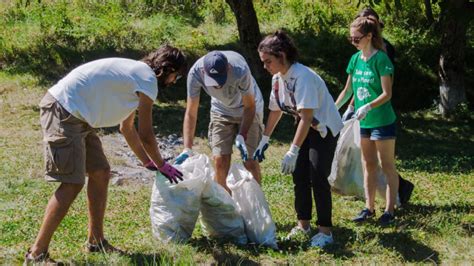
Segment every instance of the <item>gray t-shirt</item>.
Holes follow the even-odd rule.
[[[243,113],[243,108],[242,95],[254,95],[256,107],[256,114],[263,116],[263,98],[260,90],[255,80],[251,74],[249,67],[244,58],[238,53],[231,51],[220,51],[226,56],[231,67],[228,73],[227,81],[222,88],[216,89],[213,87],[206,87],[204,83],[204,68],[203,57],[197,60],[188,73],[187,84],[187,95],[192,98],[200,96],[201,88],[205,90],[207,94],[211,96],[211,111],[222,115],[234,117],[241,117]]]

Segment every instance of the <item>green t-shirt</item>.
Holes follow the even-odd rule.
[[[367,62],[361,59],[362,52],[360,51],[353,55],[346,70],[347,73],[352,76],[352,87],[355,97],[355,110],[377,98],[383,92],[381,84],[381,76],[393,76],[394,72],[394,68],[388,56],[382,51],[378,51],[373,55],[369,59]],[[370,110],[365,118],[360,121],[360,127],[365,128],[374,128],[389,125],[395,122],[396,116],[391,104],[391,101],[387,101],[386,103]]]

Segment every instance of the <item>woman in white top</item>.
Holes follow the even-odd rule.
[[[321,77],[309,68],[297,62],[297,50],[291,39],[281,30],[268,36],[259,44],[258,51],[265,68],[273,75],[272,82],[272,89],[269,106],[270,112],[262,139],[253,157],[260,161],[264,159],[264,152],[268,147],[268,139],[282,116],[282,112],[294,116],[297,121],[296,132],[289,150],[284,157],[282,163],[282,172],[286,174],[292,174],[294,183],[295,205],[298,222],[297,226],[293,228],[287,238],[290,238],[301,233],[309,236],[311,232],[310,223],[312,212],[312,192],[316,203],[318,232],[311,238],[311,246],[323,247],[333,242],[331,230],[332,224],[332,203],[330,186],[327,179],[329,174],[339,132],[343,126],[340,115],[337,110],[334,101]]]

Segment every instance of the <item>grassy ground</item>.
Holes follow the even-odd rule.
[[[109,255],[88,255],[82,252],[86,238],[87,213],[85,193],[81,192],[54,236],[50,250],[52,257],[66,263],[135,264],[175,263],[180,264],[254,264],[377,263],[472,263],[474,256],[472,232],[474,225],[474,150],[474,124],[472,119],[454,122],[444,122],[430,112],[401,115],[402,128],[397,148],[397,165],[402,175],[416,185],[411,205],[400,211],[395,227],[381,228],[374,223],[361,226],[356,226],[348,220],[364,205],[359,201],[334,195],[334,227],[335,244],[323,251],[308,248],[305,242],[294,242],[280,241],[280,251],[254,246],[239,247],[232,244],[206,239],[197,230],[189,244],[181,245],[163,245],[153,240],[148,210],[151,186],[137,186],[111,187],[105,224],[106,235],[111,242],[131,254],[127,256]],[[37,104],[47,88],[39,86],[36,79],[27,75],[13,76],[0,73],[0,264],[20,263],[25,251],[32,243],[38,231],[46,203],[57,186],[43,182],[42,175],[41,133],[39,125]],[[277,130],[274,140],[268,152],[270,158],[262,164],[264,176],[263,187],[270,205],[280,240],[294,226],[295,220],[291,179],[279,173],[279,162],[287,148],[292,131],[289,126],[292,122],[286,119]],[[168,105],[159,105],[156,111],[157,131],[164,134],[181,131],[182,116],[184,111],[182,100]],[[207,122],[207,109],[204,105],[200,110],[201,118],[198,127],[198,136],[204,136]],[[173,120],[177,121],[161,127],[159,122]],[[379,202],[376,208],[381,209],[384,203]]]

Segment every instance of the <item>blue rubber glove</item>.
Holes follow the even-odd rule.
[[[182,153],[179,154],[176,158],[174,162],[175,165],[179,165],[183,163],[186,159],[194,155],[192,149],[188,148],[185,148]]]
[[[268,148],[269,144],[269,137],[267,136],[263,135],[261,140],[256,150],[253,155],[253,160],[257,160],[258,162],[262,162],[265,158],[264,151]]]
[[[282,165],[281,167],[282,173],[287,174],[291,174],[293,173],[295,169],[299,151],[299,147],[293,144],[292,144],[289,151],[286,153],[282,161]]]
[[[241,154],[241,157],[244,162],[248,160],[248,152],[246,147],[244,137],[240,134],[236,136],[235,143],[236,146],[239,150]]]

